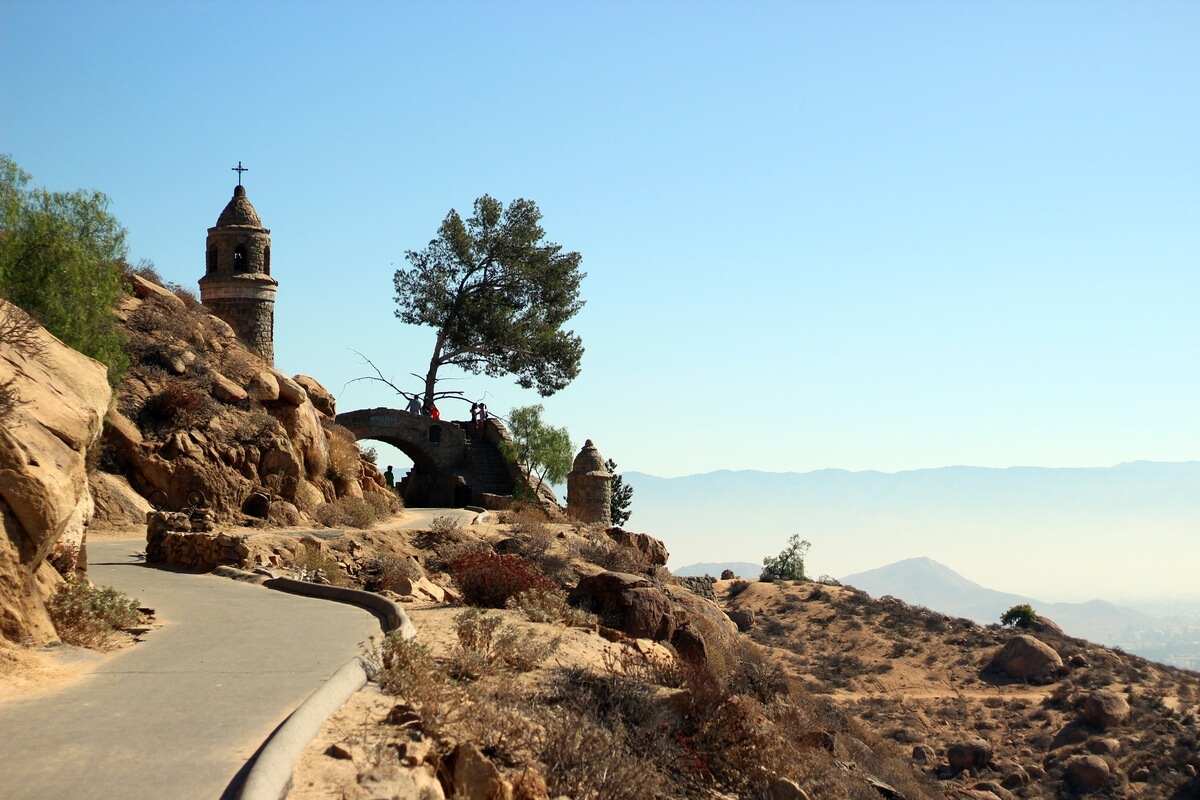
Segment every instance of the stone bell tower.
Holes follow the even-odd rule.
[[[202,304],[232,327],[242,344],[273,366],[273,337],[274,307],[278,283],[271,275],[271,249],[270,230],[264,227],[241,182],[241,172],[246,170],[238,163],[239,181],[230,200],[221,213],[215,226],[207,229],[206,272],[199,282]]]

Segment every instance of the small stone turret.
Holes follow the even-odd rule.
[[[239,184],[235,187],[233,196],[220,215],[215,226],[208,229],[206,253],[206,272],[199,282],[202,303],[233,328],[241,342],[269,364],[273,364],[273,335],[274,307],[278,283],[271,275],[271,249],[270,230],[264,227],[255,209],[246,196],[245,187]]]
[[[567,502],[567,510],[569,515],[583,522],[598,523],[608,527],[611,523],[612,474],[607,471],[603,457],[589,438],[574,460],[572,469],[567,478],[568,495]]]

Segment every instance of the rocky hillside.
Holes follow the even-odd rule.
[[[199,305],[188,293],[171,291],[138,275],[131,276],[134,294],[122,300],[118,312],[127,333],[131,367],[116,390],[114,407],[107,414],[100,470],[110,475],[94,481],[106,524],[117,525],[137,514],[138,503],[121,484],[123,478],[132,490],[160,509],[177,510],[204,505],[218,521],[231,522],[265,516],[274,524],[306,524],[322,505],[347,497],[362,498],[365,493],[391,497],[374,465],[363,459],[350,433],[334,424],[335,398],[314,379],[303,375],[290,377],[272,369],[238,342],[231,327]]]
[[[771,650],[774,661],[812,692],[827,697],[849,716],[910,751],[913,769],[938,782],[948,795],[979,798],[1049,798],[1090,794],[1101,797],[1200,798],[1196,776],[1200,763],[1200,674],[1169,667],[1064,635],[1052,621],[1040,618],[1031,629],[1015,631],[945,616],[887,597],[875,600],[855,588],[815,583],[751,583],[722,580],[714,588],[725,607],[752,639]]]

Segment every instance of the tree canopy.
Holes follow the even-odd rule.
[[[126,255],[125,230],[109,212],[109,198],[97,191],[54,192],[27,188],[30,178],[10,157],[0,154],[0,295],[28,312],[67,345],[108,365],[110,381],[116,381],[128,361],[113,309],[124,290],[122,273]]]
[[[583,351],[580,336],[563,327],[584,306],[578,292],[584,275],[580,270],[581,256],[545,239],[539,207],[532,200],[514,199],[507,207],[487,194],[475,200],[473,214],[465,220],[453,209],[443,219],[436,237],[422,250],[405,253],[409,266],[394,273],[396,316],[405,323],[435,328],[435,343],[425,379],[424,400],[427,405],[435,399],[439,368],[452,365],[470,373],[492,376],[515,375],[518,385],[548,396],[565,387],[578,375]]]
[[[572,467],[572,446],[567,428],[550,426],[543,418],[544,408],[540,404],[515,408],[510,412],[508,428],[512,439],[508,455],[526,469],[526,473],[531,479],[536,473],[538,489],[545,479],[557,484],[565,480]]]
[[[798,535],[792,535],[788,540],[787,545],[777,556],[764,558],[761,579],[765,581],[776,580],[805,580],[805,559],[811,544],[806,540],[801,540]]]

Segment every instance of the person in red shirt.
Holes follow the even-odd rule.
[[[437,404],[430,404],[429,413],[430,417],[434,420],[440,420],[440,413],[436,405]]]

